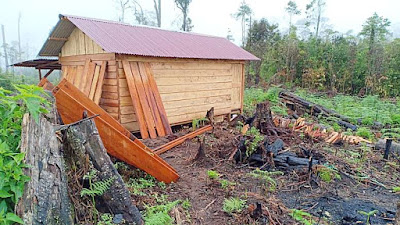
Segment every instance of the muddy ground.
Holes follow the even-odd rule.
[[[280,138],[285,142],[284,151],[299,153],[302,147],[311,150],[319,161],[319,165],[314,165],[310,174],[307,167],[283,170],[284,174],[273,177],[277,184],[276,190],[271,190],[265,182],[248,174],[257,167],[244,163],[237,163],[229,158],[238,147],[241,131],[225,122],[216,125],[214,130],[205,134],[206,157],[199,160],[194,160],[199,148],[199,138],[189,140],[161,155],[168,163],[176,169],[180,176],[177,183],[167,185],[166,188],[153,187],[149,192],[166,195],[169,201],[180,199],[190,199],[191,206],[188,213],[181,209],[174,209],[171,215],[177,223],[188,224],[302,224],[290,217],[291,209],[300,209],[312,215],[315,224],[365,224],[367,217],[361,211],[368,213],[374,210],[379,210],[371,218],[371,224],[393,224],[399,195],[392,192],[392,187],[400,185],[399,173],[400,169],[399,162],[395,158],[386,163],[382,157],[382,153],[364,145],[355,146],[349,145],[331,145],[315,142],[298,133],[293,133],[288,129],[289,134],[282,137],[269,137],[270,141]],[[228,214],[222,210],[224,198],[239,197],[246,200],[246,208],[239,213]],[[154,140],[145,140],[145,144],[152,148],[162,145],[172,139],[190,132],[191,128],[183,127],[175,133],[175,137],[161,138]],[[235,183],[228,188],[222,188],[218,182],[209,178],[207,174],[207,170],[214,170],[221,174],[221,178]],[[318,167],[323,165],[335,168],[338,172],[328,181],[321,180]],[[144,204],[150,205],[157,204],[153,197],[145,196],[133,196],[139,208],[144,211]],[[257,204],[261,204],[262,214],[257,213],[255,209]]]

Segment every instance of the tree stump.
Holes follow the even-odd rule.
[[[113,179],[113,182],[111,186],[101,197],[104,203],[110,212],[114,214],[122,214],[125,221],[130,224],[134,223],[137,224],[143,224],[140,212],[132,202],[129,191],[126,188],[121,176],[115,168],[110,158],[107,153],[94,122],[91,120],[86,120],[79,123],[77,123],[67,128],[66,133],[67,144],[69,151],[72,150],[74,154],[81,155],[87,154],[94,168],[99,172],[98,175],[101,180]]]
[[[62,145],[54,130],[55,112],[47,120],[44,116],[40,116],[38,124],[28,113],[24,115],[22,126],[21,145],[21,152],[26,153],[24,163],[30,166],[30,168],[25,168],[24,173],[31,178],[29,182],[25,184],[25,190],[21,199],[16,207],[17,213],[23,220],[25,224],[41,225],[56,224],[73,224],[73,212],[67,190],[67,180],[64,168],[64,160],[62,152]]]

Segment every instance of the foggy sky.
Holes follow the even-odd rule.
[[[57,23],[59,14],[67,14],[111,20],[118,20],[118,11],[114,0],[0,0],[0,23],[5,25],[7,42],[17,41],[17,24],[19,12],[21,16],[21,41],[23,47],[29,46],[29,57],[35,57],[48,35],[53,26]],[[323,15],[329,19],[327,23],[332,25],[334,30],[344,33],[352,29],[354,35],[360,31],[365,20],[375,12],[388,19],[392,22],[391,30],[397,37],[400,32],[400,18],[399,14],[400,0],[326,0],[326,8]],[[241,43],[241,33],[240,22],[232,18],[232,14],[235,13],[240,4],[241,0],[194,0],[190,6],[189,16],[194,26],[193,32],[226,37],[230,28],[235,39],[235,43]],[[247,0],[254,12],[253,19],[267,18],[271,22],[280,24],[279,30],[283,31],[287,30],[289,18],[285,10],[288,0]],[[173,0],[162,0],[162,28],[174,30],[178,30],[180,11],[176,8]],[[305,5],[311,0],[295,0],[303,14],[293,17],[293,22],[305,17]],[[153,0],[140,0],[145,10],[153,11]],[[132,17],[128,15],[126,22],[133,23]]]

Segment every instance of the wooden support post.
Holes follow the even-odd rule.
[[[45,74],[44,78],[47,78],[54,70],[55,69],[51,69]]]
[[[39,81],[43,80],[42,79],[42,76],[41,69],[38,69],[39,75]]]
[[[390,139],[386,139],[386,143],[385,147],[384,158],[386,160],[388,160],[389,155],[391,146],[392,144],[392,139],[388,138]]]

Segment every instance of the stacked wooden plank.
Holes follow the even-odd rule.
[[[152,175],[159,180],[167,183],[174,182],[179,178],[179,176],[174,169],[136,138],[116,120],[90,99],[81,91],[76,87],[65,79],[63,79],[58,86],[53,89],[53,93],[56,99],[57,108],[62,118],[64,123],[72,123],[82,119],[82,113],[86,110],[89,116],[100,114],[94,120],[99,131],[99,134],[102,139],[106,149],[109,154]]]
[[[164,106],[150,66],[148,63],[122,60],[122,64],[129,96],[133,104],[133,108],[142,138],[155,138],[158,136],[164,136],[167,134],[172,134],[172,130],[168,121]]]

